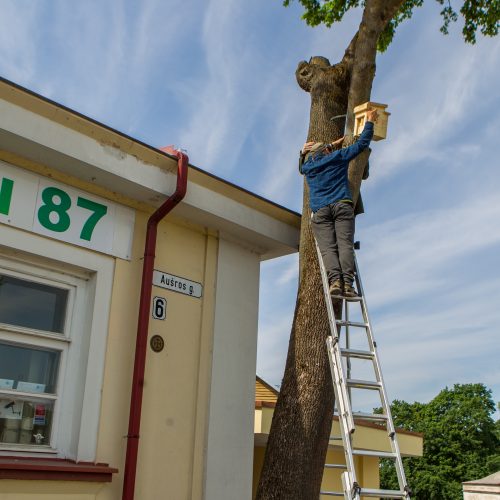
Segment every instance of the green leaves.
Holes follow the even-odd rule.
[[[476,32],[479,30],[484,36],[495,36],[498,34],[500,15],[500,0],[465,0],[460,10],[460,13],[464,19],[464,26],[462,31],[465,41],[472,44],[476,43]],[[450,23],[458,20],[458,14],[452,7],[450,0],[435,0],[440,4],[445,6],[441,12],[444,21],[443,25],[440,29],[442,33],[448,34]]]
[[[423,5],[423,0],[406,0],[391,21],[390,20],[385,29],[379,37],[377,44],[378,51],[383,52],[386,50],[392,41],[397,27],[403,22],[411,18],[414,9]]]
[[[436,0],[443,8],[440,13],[443,19],[443,24],[440,29],[443,34],[448,34],[451,23],[457,22],[460,16],[464,19],[463,35],[466,42],[474,44],[476,40],[476,35],[478,31],[485,36],[494,36],[498,34],[500,18],[500,0],[465,0],[458,13],[452,5],[451,0]],[[365,6],[365,0],[298,0],[305,10],[302,17],[308,25],[313,26],[324,24],[328,27],[341,21],[349,9]],[[404,21],[411,18],[414,9],[423,5],[423,0],[407,0],[389,23],[379,38],[377,47],[379,51],[384,52],[392,41],[398,26]],[[288,7],[293,0],[284,0],[283,5]]]
[[[466,0],[460,10],[460,12],[464,18],[465,22],[462,32],[465,40],[470,43],[475,43],[476,39],[475,32],[479,29],[482,34],[486,36],[494,36],[498,34],[500,14],[500,0]]]
[[[422,432],[424,436],[424,452],[421,458],[404,459],[407,478],[416,498],[447,500],[462,500],[462,482],[481,478],[496,471],[500,462],[500,443],[499,422],[494,422],[492,418],[495,408],[490,391],[482,384],[457,384],[451,389],[445,388],[428,404],[394,401],[391,407],[395,425],[413,431]],[[398,487],[393,465],[384,461],[381,466],[381,483],[388,488]]]
[[[364,7],[366,1],[362,0],[306,0],[299,0],[306,10],[302,17],[309,26],[316,26],[323,23],[329,28],[333,24],[342,20],[345,13],[352,8],[360,6]],[[288,6],[292,0],[284,0],[284,6]]]

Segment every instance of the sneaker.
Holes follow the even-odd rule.
[[[343,293],[344,297],[349,298],[359,297],[358,296],[358,295],[352,284],[348,283],[345,283],[344,286]]]
[[[342,282],[339,280],[335,280],[330,284],[329,291],[331,295],[341,295],[342,293]]]

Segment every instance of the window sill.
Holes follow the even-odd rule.
[[[41,480],[83,481],[90,482],[111,482],[113,474],[118,472],[118,469],[110,467],[105,463],[76,462],[69,460],[53,458],[35,458],[13,457],[5,456],[7,457],[0,457],[0,479]]]

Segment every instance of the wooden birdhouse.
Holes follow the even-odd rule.
[[[388,118],[390,113],[386,111],[387,105],[373,102],[366,102],[366,103],[359,105],[354,108],[355,120],[354,131],[354,135],[360,135],[364,127],[366,120],[367,109],[376,109],[378,112],[378,118],[374,126],[374,131],[373,140],[378,141],[386,138],[387,134]]]

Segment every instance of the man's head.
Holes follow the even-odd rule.
[[[342,144],[342,142],[336,141],[333,143],[322,143],[320,142],[314,143],[309,152],[315,155],[318,154],[328,154],[336,150],[341,148]]]
[[[320,142],[315,142],[310,148],[308,152],[315,154],[322,152],[324,152],[324,150],[328,148],[329,144],[327,144]]]

